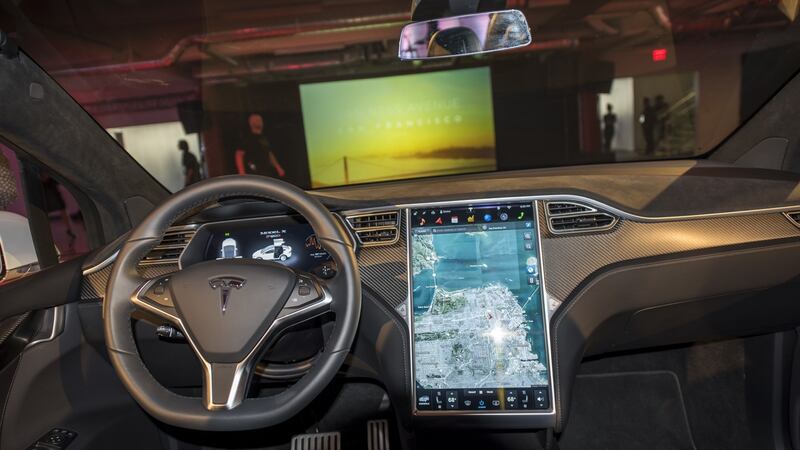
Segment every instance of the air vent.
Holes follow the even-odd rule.
[[[600,231],[606,230],[611,228],[617,223],[618,219],[616,216],[606,213],[586,204],[569,201],[547,201],[546,206],[548,221],[548,226],[550,231],[555,234]]]
[[[183,227],[173,227],[168,230],[160,243],[141,261],[140,265],[167,264],[177,264],[182,253],[196,232],[193,226],[185,226]]]
[[[796,226],[800,227],[800,211],[793,211],[789,212],[785,212],[784,215]]]
[[[595,212],[596,209],[580,204],[572,202],[547,202],[547,211],[550,216],[556,216],[579,213],[591,212]]]
[[[568,216],[554,217],[549,218],[550,230],[555,233],[563,233],[593,231],[599,231],[609,229],[616,224],[617,218],[609,214],[596,212],[598,213],[577,214]]]
[[[374,213],[350,215],[346,216],[346,221],[355,234],[359,244],[365,247],[383,245],[390,245],[396,243],[399,238],[399,222],[400,216],[398,211],[383,211]]]
[[[396,228],[386,229],[357,231],[356,234],[361,244],[365,246],[387,244],[385,245],[391,244],[397,241],[398,237]]]

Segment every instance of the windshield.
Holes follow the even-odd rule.
[[[715,147],[745,121],[797,71],[800,60],[797,2],[787,1],[508,1],[525,14],[532,30],[533,45],[507,52],[432,61],[400,62],[397,51],[413,52],[417,43],[400,39],[400,28],[409,21],[409,1],[281,1],[229,0],[224,2],[87,0],[76,2],[22,0],[0,4],[0,26],[62,85],[143,167],[172,192],[205,177],[251,172],[276,177],[309,189],[411,178],[577,164],[681,158],[702,155]]]

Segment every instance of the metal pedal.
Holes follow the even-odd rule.
[[[385,420],[372,420],[367,422],[368,444],[368,450],[390,450],[389,435],[389,426],[388,421],[384,419]]]
[[[330,432],[324,433],[306,434],[294,436],[291,441],[291,450],[341,450],[341,436],[339,432]]]

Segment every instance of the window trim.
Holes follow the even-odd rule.
[[[40,165],[26,158],[19,158],[23,188],[26,204],[29,225],[33,242],[40,268],[44,269],[59,264],[59,256],[53,238],[45,202],[44,190],[39,176],[41,172]]]

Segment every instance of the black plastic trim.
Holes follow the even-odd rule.
[[[2,319],[30,311],[62,305],[78,301],[80,293],[82,278],[82,264],[85,257],[78,257],[23,277],[12,282],[0,285],[0,319]]]

